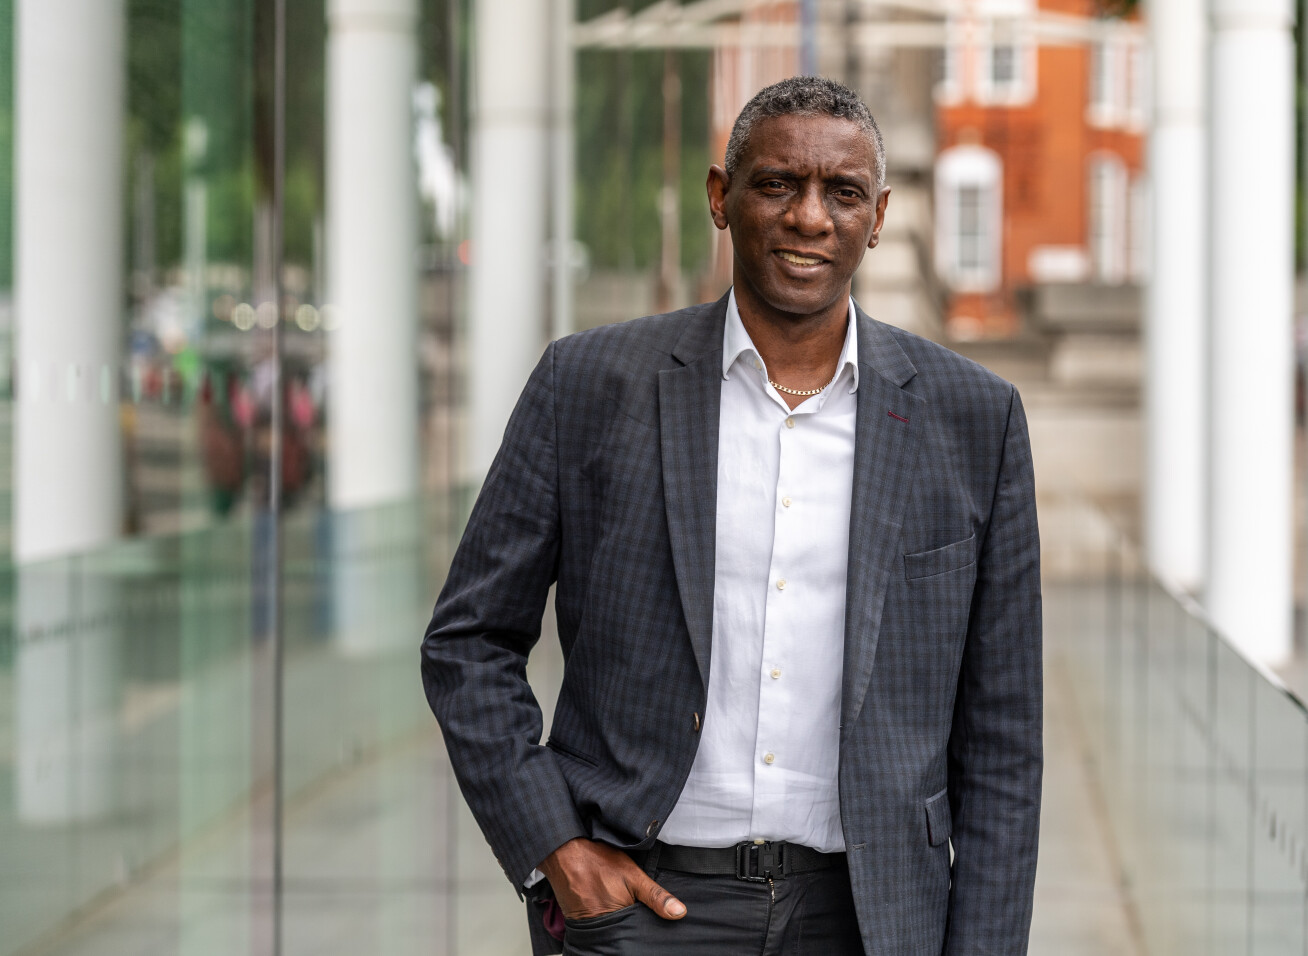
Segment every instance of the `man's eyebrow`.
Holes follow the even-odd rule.
[[[870,180],[860,176],[849,174],[837,173],[827,178],[827,182],[834,185],[853,185],[865,190],[870,189]]]
[[[761,166],[752,171],[751,182],[756,182],[767,179],[781,179],[790,180],[802,178],[795,170],[783,167],[767,166]],[[870,189],[870,178],[848,173],[835,173],[823,179],[831,185],[850,185],[858,187],[866,191]]]

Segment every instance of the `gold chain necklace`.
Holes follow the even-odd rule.
[[[799,397],[809,397],[820,393],[832,384],[839,373],[839,369],[837,369],[837,376],[833,376],[833,379],[825,385],[815,389],[803,390],[793,389],[782,385],[774,381],[769,378],[769,384],[776,389],[782,392]]]

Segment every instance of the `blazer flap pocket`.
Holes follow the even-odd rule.
[[[596,758],[551,736],[546,743],[546,747],[562,755],[579,761],[594,767],[599,763]]]
[[[941,791],[927,800],[925,804],[929,842],[931,846],[938,846],[946,842],[952,833],[952,818],[947,789]]]
[[[971,565],[975,560],[975,533],[967,538],[935,549],[904,555],[905,576],[909,579],[920,578],[944,573]]]

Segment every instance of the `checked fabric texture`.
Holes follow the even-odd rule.
[[[550,344],[522,394],[467,526],[422,645],[423,681],[465,796],[512,885],[518,887],[553,848],[579,835],[629,847],[650,846],[675,802],[693,761],[710,671],[718,424],[725,300],[581,333]],[[1026,952],[1035,872],[1042,763],[1041,621],[1038,538],[1031,459],[1024,411],[1014,387],[941,346],[872,320],[858,310],[860,376],[843,667],[840,794],[851,885],[868,956],[1012,955]],[[548,589],[555,581],[558,630],[567,666],[553,726],[544,746],[541,714],[525,678],[526,657],[538,638]]]

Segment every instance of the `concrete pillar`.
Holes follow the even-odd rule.
[[[474,94],[472,144],[472,250],[468,377],[470,404],[469,443],[469,479],[478,483],[485,475],[502,439],[504,427],[520,392],[541,353],[547,335],[544,256],[549,200],[550,136],[550,3],[514,0],[477,0],[475,10]]]
[[[125,56],[122,0],[20,0],[15,11],[16,115],[15,279],[18,393],[15,422],[14,553],[19,563],[76,553],[116,538],[122,530],[121,438],[117,400],[120,339],[123,334],[122,139]]]
[[[335,631],[338,646],[348,654],[370,654],[404,640],[381,626],[388,608],[412,604],[419,589],[418,566],[390,569],[384,557],[395,545],[382,530],[391,511],[419,494],[419,457],[416,242],[418,201],[411,102],[416,75],[417,0],[330,0],[328,5],[327,96],[327,252],[329,323],[329,429],[328,496],[332,511]],[[414,541],[420,533],[420,521],[411,521],[405,531]]]
[[[552,244],[551,267],[551,338],[558,338],[575,330],[574,299],[573,208],[575,165],[574,155],[575,127],[575,79],[576,59],[571,43],[571,29],[575,19],[575,0],[552,0],[551,82],[553,123],[551,130],[551,176],[550,199]]]
[[[1191,0],[1151,0],[1147,14],[1153,57],[1154,112],[1148,147],[1153,228],[1152,267],[1146,299],[1144,403],[1145,439],[1144,535],[1148,560],[1154,573],[1192,592],[1202,588],[1206,560],[1207,524],[1208,333],[1205,274],[1208,228],[1205,121],[1207,17],[1202,7]]]
[[[1290,655],[1292,635],[1292,311],[1294,178],[1292,0],[1211,0],[1210,226],[1208,263],[1211,324],[1211,529],[1207,601],[1216,625],[1250,656],[1272,663]]]
[[[103,545],[121,534],[123,503],[122,451],[118,401],[119,348],[123,330],[123,150],[125,47],[123,0],[19,0],[15,10],[15,287],[17,391],[14,425],[14,558],[19,566],[17,596],[17,802],[20,819],[39,822],[64,822],[102,815],[112,810],[112,768],[115,760],[112,595],[108,581],[85,573],[79,561],[60,560]]]
[[[327,153],[328,303],[331,307],[328,501],[333,509],[357,508],[414,497],[418,489],[418,400],[416,340],[417,274],[415,262],[417,199],[411,100],[416,73],[417,0],[330,0],[328,6]]]

